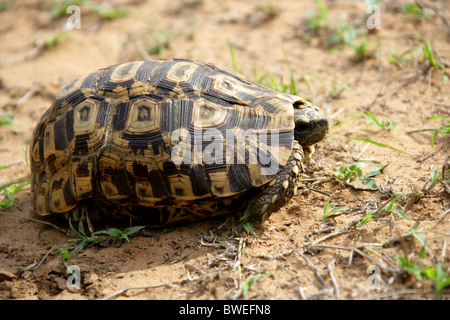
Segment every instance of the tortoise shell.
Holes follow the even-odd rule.
[[[71,212],[81,204],[91,201],[106,214],[118,212],[134,217],[148,215],[151,224],[165,224],[179,220],[195,220],[200,217],[235,211],[247,205],[249,194],[272,181],[278,172],[268,170],[269,165],[257,151],[264,149],[278,169],[287,165],[294,146],[294,106],[309,107],[308,103],[300,97],[272,90],[248,80],[233,71],[219,68],[209,63],[181,59],[177,60],[136,61],[111,66],[76,80],[65,87],[39,121],[32,136],[30,151],[32,177],[31,208],[40,215]],[[271,144],[274,135],[277,139],[276,148]],[[265,135],[267,140],[254,138]]]

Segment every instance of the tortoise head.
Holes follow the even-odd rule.
[[[295,122],[294,137],[302,147],[309,146],[321,141],[326,135],[328,131],[328,121],[324,114],[316,107],[303,100],[301,100],[294,103],[294,120]]]

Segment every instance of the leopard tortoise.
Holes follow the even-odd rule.
[[[42,115],[34,130],[30,147],[31,177],[31,209],[41,215],[61,213],[74,219],[91,218],[130,217],[150,225],[165,225],[176,222],[187,222],[249,209],[257,222],[261,222],[288,202],[296,193],[305,161],[313,151],[313,145],[323,139],[328,129],[328,121],[321,111],[301,97],[273,90],[248,80],[232,70],[221,69],[212,64],[182,59],[171,60],[137,61],[110,66],[74,81],[61,90],[51,107]]]

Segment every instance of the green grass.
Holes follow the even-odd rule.
[[[69,219],[69,226],[72,232],[75,234],[76,238],[68,240],[71,242],[79,242],[79,244],[75,247],[73,251],[78,250],[83,250],[86,245],[90,244],[99,243],[100,239],[96,237],[89,237],[86,233],[85,234],[83,221],[80,220],[79,223],[78,230],[75,229],[72,224],[71,219]]]
[[[420,19],[423,19],[425,16],[423,10],[418,6],[414,4],[406,3],[404,3],[402,9],[403,9],[403,13],[407,15],[411,15],[416,17]]]
[[[342,24],[329,36],[328,41],[328,46],[330,51],[334,51],[342,49],[346,47],[353,49],[354,56],[358,61],[362,61],[368,58],[373,56],[377,49],[371,47],[369,40],[366,35],[366,30],[362,28],[355,29],[349,24]]]
[[[15,195],[30,183],[29,179],[24,179],[9,183],[0,187],[0,192],[3,192],[0,198],[0,209],[5,209],[11,207],[14,203],[15,199]],[[5,166],[0,166],[0,170],[2,170],[6,168]]]
[[[431,141],[431,145],[434,149],[434,142],[437,134],[439,133],[446,134],[450,134],[450,125],[445,125],[447,126],[442,126],[434,130]],[[431,120],[439,119],[447,122],[450,123],[450,119],[446,119],[440,116],[433,116],[429,118],[424,122],[432,121]]]
[[[356,115],[346,120],[340,122],[336,125],[331,128],[334,129],[339,127],[346,123],[360,118],[364,118],[368,120],[369,120],[369,124],[366,126],[375,125],[378,127],[383,130],[392,130],[398,137],[398,132],[397,132],[395,124],[392,120],[388,118],[381,120],[377,118],[374,114],[369,111],[365,111],[367,112],[351,112],[353,113],[350,113]]]
[[[379,147],[386,148],[400,153],[404,153],[405,152],[401,150],[385,144],[369,139],[365,138],[355,137],[352,137],[348,138],[331,138],[326,140],[351,140],[360,141],[368,143],[375,145]]]
[[[4,1],[0,1],[0,11],[4,10],[8,8],[12,2],[12,0],[2,0]]]
[[[50,10],[49,14],[50,18],[54,19],[68,15],[67,10],[70,5],[74,5],[85,8],[87,12],[95,14],[104,19],[110,20],[125,16],[129,14],[129,11],[122,9],[110,8],[107,6],[102,4],[100,5],[93,5],[91,1],[87,0],[65,0],[61,1],[51,0],[49,3]]]
[[[411,261],[409,257],[402,256],[398,254],[395,255],[397,261],[399,265],[403,270],[416,277],[418,281],[422,282],[426,279],[431,279],[435,294],[434,298],[437,300],[440,299],[440,292],[446,287],[450,285],[450,278],[447,270],[445,270],[439,260],[436,261],[435,265],[424,265],[422,262],[425,257],[427,249],[431,251],[427,242],[427,240],[423,233],[417,229],[420,222],[420,218],[403,236],[413,236],[420,244],[422,248],[419,252],[415,262]],[[434,253],[432,257],[435,257]]]
[[[249,208],[248,207],[242,216],[239,220],[243,227],[248,233],[253,234],[254,234],[254,230],[253,227],[255,224],[253,217],[253,215],[251,212]]]
[[[170,41],[175,38],[175,34],[169,30],[163,29],[155,29],[151,26],[148,26],[148,30],[143,36],[146,42],[150,43],[146,50],[148,54],[155,55],[160,59],[164,58],[165,54],[165,50],[168,48]]]
[[[277,91],[286,92],[294,95],[298,95],[299,91],[297,87],[293,69],[289,59],[286,52],[283,47],[284,59],[289,71],[289,83],[286,83],[281,79],[279,83],[277,81],[274,76],[272,72],[267,71],[266,76],[261,76],[261,73],[255,67],[255,74],[256,80],[259,84],[263,84],[264,80],[268,78],[269,80],[265,85],[270,88]],[[233,70],[237,72],[242,74],[242,73],[236,61],[236,57],[234,49],[230,40],[228,38],[227,41],[230,53],[232,65]],[[301,79],[308,85],[305,75]]]
[[[449,74],[446,69],[445,64],[436,56],[439,56],[437,52],[433,49],[429,41],[425,37],[418,35],[414,35],[411,37],[422,40],[423,45],[421,48],[415,47],[409,49],[403,52],[392,55],[388,55],[387,58],[389,61],[399,67],[402,67],[407,64],[413,62],[416,58],[414,54],[416,50],[421,50],[424,58],[429,64],[429,66],[433,69],[441,70],[443,73],[443,84],[448,84]]]
[[[334,206],[333,207],[337,205],[336,203],[332,203],[330,204],[331,199],[329,199],[326,203],[323,210],[324,212],[324,214],[323,218],[325,219],[331,215],[335,213],[340,211],[344,211],[349,209],[349,207],[337,207],[330,210],[328,209],[330,206]]]
[[[48,50],[53,50],[57,44],[61,42],[62,40],[66,40],[68,39],[68,35],[64,32],[60,32],[50,36],[44,40],[45,45]]]
[[[350,118],[340,122],[332,127],[331,127],[330,131],[331,131],[349,122],[361,118],[366,118],[369,122],[368,126],[375,125],[379,128],[383,130],[392,130],[397,137],[399,135],[394,122],[388,118],[380,120],[375,115],[368,111],[364,112],[355,112],[351,113],[357,115]],[[386,148],[397,152],[404,153],[402,150],[370,139],[357,137],[351,137],[347,138],[331,138],[327,140],[351,140],[360,141],[368,143],[375,145],[379,147]]]
[[[0,126],[3,125],[7,126],[12,129],[15,134],[18,134],[19,132],[14,123],[15,122],[15,118],[13,116],[7,115],[0,115]]]
[[[398,132],[397,132],[395,124],[392,120],[388,118],[381,120],[377,118],[374,114],[369,111],[365,111],[367,112],[354,112],[355,115],[356,113],[356,117],[351,120],[363,117],[370,121],[368,126],[375,124],[373,125],[375,125],[381,129],[386,131],[391,130],[396,134],[394,135],[398,136]]]
[[[350,84],[344,84],[339,86],[334,82],[330,92],[330,96],[334,99],[335,99],[339,98],[344,91],[349,88],[354,88],[354,86]]]
[[[270,273],[266,273],[262,274],[258,274],[253,276],[249,279],[245,281],[244,282],[242,288],[242,295],[246,298],[250,290],[251,286],[253,286],[259,279],[263,277],[268,276],[274,277],[274,274]]]
[[[121,9],[114,9],[101,5],[100,5],[93,8],[93,12],[100,16],[101,18],[111,20],[121,17],[126,16],[130,14],[129,11]]]
[[[434,288],[435,294],[434,299],[439,301],[441,292],[445,287],[450,286],[450,278],[448,273],[443,267],[441,262],[437,261],[435,266],[429,265],[423,267],[421,262],[425,256],[425,250],[420,250],[417,261],[413,262],[409,260],[405,257],[397,254],[396,257],[398,263],[402,269],[416,277],[418,281],[422,282],[426,279],[431,280]]]
[[[289,90],[289,94],[290,93],[294,95],[298,95],[298,92],[295,81],[293,69],[287,55],[286,51],[283,46],[283,48],[284,56],[287,67],[288,66],[290,78]],[[286,92],[284,89],[283,92]]]
[[[384,209],[386,213],[393,213],[406,220],[411,221],[411,219],[401,210],[396,207],[399,207],[397,202],[398,198],[397,197],[393,197],[391,201],[385,205]],[[379,212],[381,208],[377,208],[379,209],[372,210],[362,218],[356,226],[358,228],[360,227],[369,221],[374,217],[376,212]]]
[[[338,27],[335,31],[331,33],[328,39],[327,44],[330,51],[334,51],[342,49],[352,43],[360,36],[364,34],[364,29],[360,28],[355,30],[350,24],[345,23],[338,26]]]
[[[144,226],[135,226],[133,227],[129,227],[124,230],[123,231],[116,228],[111,228],[107,230],[101,230],[93,233],[93,235],[97,235],[104,234],[108,235],[118,240],[123,239],[124,239],[128,242],[130,241],[128,237],[130,235],[144,228]]]
[[[437,69],[441,69],[443,72],[443,84],[447,84],[448,82],[448,78],[449,76],[443,63],[435,57],[436,52],[433,49],[429,42],[422,36],[416,36],[416,38],[422,39],[424,46],[422,47],[422,51],[425,58],[430,64],[431,67]]]
[[[228,39],[227,38],[227,42],[229,49],[230,53],[232,62],[232,66],[233,70],[239,73],[241,73],[237,65],[235,53],[234,48],[230,40]]]
[[[105,234],[118,240],[124,239],[129,242],[128,236],[144,228],[144,226],[140,226],[130,227],[122,231],[116,228],[112,228],[107,230],[103,230],[97,231],[92,233],[92,236],[88,236],[85,231],[83,221],[79,220],[78,230],[75,229],[72,224],[71,219],[69,219],[69,226],[72,232],[75,234],[76,238],[68,240],[71,242],[79,242],[79,244],[75,247],[74,251],[77,250],[82,250],[86,245],[93,244],[98,244],[102,240],[97,236],[100,235]]]
[[[440,173],[438,175],[438,171],[437,169],[433,171],[429,179],[430,185],[426,190],[421,190],[421,193],[430,191],[433,187],[437,185],[438,181],[443,175],[443,173]],[[450,180],[445,180],[442,182],[446,183],[450,183]],[[450,169],[447,169],[444,173],[445,174],[449,172],[450,172]]]
[[[85,5],[90,1],[86,0],[66,0],[60,1],[54,0],[50,0],[49,3],[50,10],[49,14],[50,18],[54,19],[58,18],[67,14],[67,9],[70,5],[74,5],[81,6]]]
[[[315,2],[319,8],[319,12],[313,11],[308,11],[306,15],[306,24],[307,30],[304,36],[304,39],[308,44],[317,33],[319,29],[325,29],[329,27],[329,23],[328,16],[329,14],[327,5],[321,0],[316,0]]]
[[[399,207],[397,201],[400,200],[396,197],[394,197],[386,206],[385,210],[389,213],[393,213],[406,220],[411,221],[411,219],[401,210],[396,207]]]
[[[421,48],[413,47],[402,52],[393,54],[392,55],[388,55],[387,58],[390,62],[399,67],[402,67],[406,65],[414,62],[416,58],[414,54],[416,50],[417,51]]]
[[[71,264],[71,262],[68,249],[66,245],[65,245],[62,247],[58,248],[58,254],[61,258],[63,262],[63,264],[67,267],[69,267]]]

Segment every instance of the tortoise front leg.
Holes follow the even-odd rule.
[[[294,146],[291,154],[285,166],[281,168],[277,175],[264,187],[260,193],[256,195],[254,200],[252,200],[248,207],[254,218],[257,223],[262,223],[274,212],[278,211],[282,206],[286,205],[289,201],[297,192],[298,185],[301,179],[301,175],[303,171],[303,165],[304,155],[302,147],[294,140]]]

